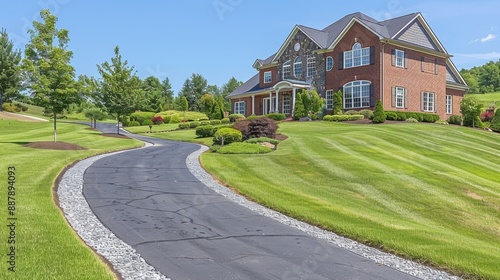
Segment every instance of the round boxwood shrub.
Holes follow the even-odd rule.
[[[210,125],[210,121],[206,120],[202,120],[204,121],[199,121],[199,125],[201,126],[205,126]]]
[[[170,119],[169,123],[179,123],[181,122],[181,118],[177,115],[172,115]]]
[[[244,120],[245,118],[246,117],[242,114],[231,114],[227,117],[229,118],[231,122],[235,122],[239,120]]]
[[[213,137],[215,132],[214,127],[215,126],[208,125],[204,125],[202,126],[198,126],[196,129],[196,135],[201,138],[209,137]]]
[[[392,120],[394,121],[398,120],[398,114],[395,112],[387,111],[386,113],[385,111],[386,116],[386,120]]]
[[[210,125],[216,125],[221,124],[221,120],[210,120]]]
[[[194,122],[190,122],[189,125],[190,128],[197,128],[198,127],[200,123],[196,121],[192,121]]]
[[[142,123],[143,127],[144,126],[154,125],[153,121],[152,121],[148,119],[146,121],[145,119]]]
[[[222,129],[218,129],[215,133],[213,141],[215,145],[224,145],[229,144],[235,142],[241,142],[242,140],[242,135],[241,131],[231,128],[220,128]]]
[[[137,111],[139,112],[135,112],[130,115],[130,120],[133,121],[138,121],[141,125],[145,125],[144,122],[146,120],[150,120],[154,117],[156,113],[154,112],[143,112]]]
[[[253,120],[259,119],[260,118],[264,116],[250,115],[252,116],[248,116],[246,119],[250,121]]]
[[[226,124],[230,123],[230,119],[228,118],[224,118],[221,120],[221,124]]]
[[[186,122],[182,123],[179,123],[178,127],[180,128],[178,129],[186,129],[190,128],[190,124]]]
[[[127,126],[130,127],[140,126],[140,123],[137,121],[129,121]]]
[[[457,115],[453,115],[449,117],[448,122],[449,124],[460,125],[461,125],[462,121],[462,117]]]
[[[286,117],[285,114],[279,113],[272,113],[265,115],[265,117],[272,119],[276,121],[280,121],[285,120]]]
[[[371,110],[365,109],[358,112],[358,113],[364,116],[365,119],[371,119],[369,120],[373,119],[374,112]]]

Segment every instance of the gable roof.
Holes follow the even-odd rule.
[[[237,88],[231,93],[227,96],[229,98],[240,95],[257,91],[261,90],[260,86],[259,77],[259,73],[258,73],[253,76],[253,77],[243,84]]]

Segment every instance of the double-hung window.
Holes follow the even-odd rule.
[[[451,95],[446,95],[446,114],[453,114],[453,96]]]
[[[244,101],[234,102],[234,113],[237,114],[241,114],[246,116],[246,102]]]
[[[312,77],[316,75],[316,58],[313,56],[308,56],[307,59],[307,77]]]
[[[343,56],[344,58],[344,68],[348,68],[360,66],[369,65],[370,63],[370,47],[362,48],[360,43],[355,43],[353,46],[351,51],[346,51]]]
[[[327,90],[326,93],[326,106],[327,110],[332,110],[333,108],[333,90]]]
[[[291,100],[290,95],[285,95],[283,99],[283,113],[287,115],[289,115],[291,112]]]
[[[392,107],[399,108],[407,108],[407,96],[406,89],[403,87],[395,86],[397,87],[393,87],[392,92]]]
[[[404,51],[398,50],[396,48],[395,53],[395,66],[397,67],[404,68],[405,66],[405,56]]]
[[[435,112],[435,93],[429,92],[423,92],[422,95],[422,111],[427,112]]]
[[[264,83],[271,83],[272,81],[272,72],[270,71],[266,71],[268,72],[264,72]]]
[[[291,78],[291,62],[292,61],[288,60],[283,65],[282,69],[283,79],[287,79]]]

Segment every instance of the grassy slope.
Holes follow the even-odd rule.
[[[484,104],[483,108],[485,109],[493,105],[495,101],[497,102],[496,107],[500,107],[500,92],[495,92],[497,93],[478,94],[468,94],[468,96],[473,96],[480,100]]]
[[[139,141],[106,137],[95,131],[85,130],[83,126],[58,123],[58,140],[77,144],[89,148],[84,151],[66,151],[44,150],[23,147],[22,144],[28,142],[52,140],[52,123],[29,123],[14,121],[0,121],[0,128],[2,132],[0,150],[1,157],[0,166],[0,183],[7,184],[6,172],[8,166],[16,166],[16,195],[18,224],[17,231],[17,272],[13,274],[7,272],[6,256],[2,257],[2,268],[0,272],[0,279],[10,279],[13,275],[15,279],[113,279],[113,275],[107,267],[85,246],[71,229],[53,200],[52,189],[56,176],[67,165],[77,160],[93,155],[113,150],[128,148],[141,145]],[[7,252],[7,229],[4,225],[0,230],[0,236],[4,237],[2,252]],[[6,189],[2,188],[4,200],[0,218],[6,221]]]
[[[224,155],[209,153],[202,155],[202,163],[209,171],[245,195],[263,204],[287,214],[361,241],[428,263],[460,273],[476,275],[490,279],[500,279],[500,254],[500,177],[497,172],[500,168],[500,135],[467,128],[428,124],[362,125],[316,122],[312,123],[281,123],[281,132],[291,137],[280,144],[276,152],[265,155]]]

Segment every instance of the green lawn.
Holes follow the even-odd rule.
[[[49,141],[53,139],[52,123],[30,123],[14,121],[0,121],[1,141],[0,148],[0,181],[2,185],[3,204],[0,217],[5,223],[7,218],[7,171],[9,166],[14,166],[16,170],[15,194],[17,223],[16,244],[16,273],[8,272],[7,256],[8,248],[7,239],[9,234],[7,226],[3,226],[0,230],[2,238],[2,250],[0,279],[113,279],[114,275],[91,250],[84,245],[68,224],[54,201],[52,189],[56,178],[63,168],[74,161],[98,154],[115,150],[141,146],[141,142],[130,139],[120,139],[103,136],[98,132],[85,129],[85,126],[61,123],[58,124],[58,141],[74,143],[85,147],[89,150],[69,151],[43,150],[24,147],[24,143],[39,141]]]
[[[202,163],[207,170],[244,195],[262,204],[286,214],[371,245],[392,252],[457,273],[485,279],[500,279],[500,134],[462,127],[431,124],[412,124],[368,125],[318,122],[306,123],[280,123],[280,132],[291,137],[281,143],[277,151],[263,155],[223,155],[209,152],[202,155]]]
[[[481,101],[484,104],[483,109],[485,109],[493,105],[496,100],[496,107],[500,107],[500,92],[495,92],[497,93],[478,94],[469,94],[466,96],[471,96],[475,97]]]

